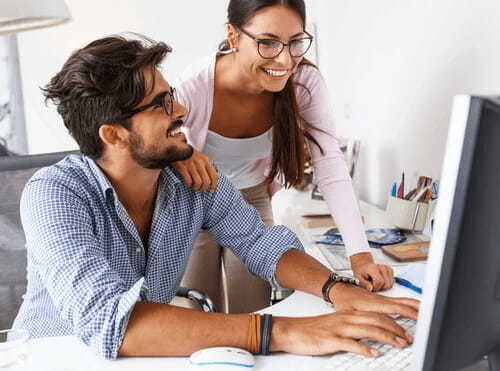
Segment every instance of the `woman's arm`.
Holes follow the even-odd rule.
[[[319,130],[312,130],[311,134],[323,149],[323,154],[314,142],[308,141],[314,169],[315,180],[323,195],[342,235],[351,264],[356,277],[360,279],[363,286],[376,291],[393,287],[393,269],[387,266],[374,264],[366,237],[357,201],[344,157],[337,140],[333,118],[330,107],[328,91],[324,79],[316,68],[309,66],[303,66],[296,76],[296,81],[305,87],[297,87],[297,97],[300,114],[308,122]]]

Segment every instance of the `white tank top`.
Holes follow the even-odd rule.
[[[215,132],[208,130],[205,145],[203,151],[213,162],[222,173],[227,176],[234,186],[238,189],[248,188],[262,183],[266,178],[262,171],[258,171],[258,162],[267,158],[271,155],[272,147],[272,127],[268,131],[258,136],[250,138],[231,138],[225,137]]]

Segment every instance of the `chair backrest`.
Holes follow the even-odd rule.
[[[54,164],[66,156],[78,152],[59,152],[48,154],[17,156],[10,156],[0,157],[0,329],[10,328],[21,304],[22,296],[26,290],[26,254],[25,239],[20,220],[19,203],[23,188],[32,175],[40,168]]]

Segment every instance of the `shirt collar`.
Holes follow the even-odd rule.
[[[95,177],[98,183],[100,190],[106,198],[108,194],[115,195],[115,191],[111,183],[102,170],[97,164],[94,160],[86,156],[84,157],[89,165],[91,171]],[[166,167],[161,170],[159,181],[159,188],[163,188],[165,185],[168,188],[175,188],[181,181],[175,173],[170,167]]]

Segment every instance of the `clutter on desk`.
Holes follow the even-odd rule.
[[[429,211],[433,208],[433,204],[438,197],[439,187],[439,181],[433,181],[432,178],[425,176],[420,176],[415,187],[410,189],[406,192],[404,171],[401,176],[401,181],[392,185],[386,209],[390,215],[394,224],[401,229],[419,232],[423,231],[428,223],[432,223],[428,217],[431,213]]]
[[[324,200],[324,198],[320,190],[319,189],[318,185],[314,185],[314,186],[311,193],[311,198],[314,200]]]
[[[337,271],[341,271],[350,270],[351,268],[350,262],[345,249],[344,245],[328,245],[324,244],[322,245],[318,245],[318,249],[323,255],[331,268]],[[378,249],[373,249],[372,254],[374,261],[378,264],[383,264],[388,265],[393,267],[398,266],[403,266],[408,263],[399,262],[384,254],[380,248]]]
[[[413,242],[401,244],[383,246],[382,251],[387,255],[398,261],[403,262],[410,262],[426,260],[428,256],[430,241],[423,241],[421,242]]]
[[[314,228],[326,228],[335,226],[335,222],[331,215],[321,215],[313,216],[315,215],[310,215],[308,216],[301,216],[300,221],[301,225],[305,228],[307,229]]]
[[[419,293],[422,293],[425,281],[426,264],[413,264],[409,265],[408,269],[403,272],[399,274],[395,277],[397,283]]]
[[[400,229],[388,228],[372,228],[365,231],[370,247],[379,248],[383,245],[387,245],[400,243],[406,240],[406,235]],[[321,244],[342,246],[344,245],[342,237],[337,228],[330,229],[321,236],[322,237],[314,242]]]

